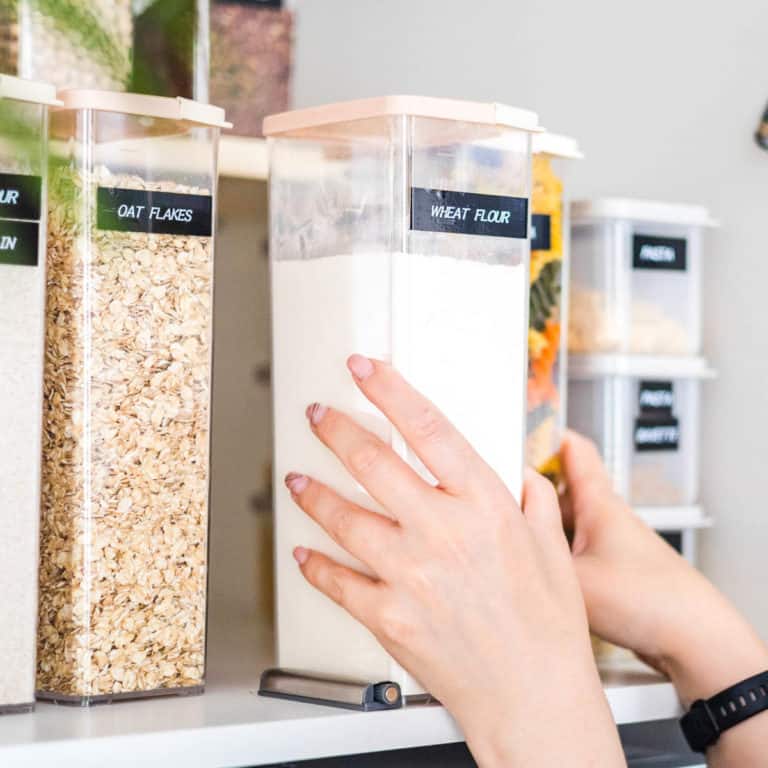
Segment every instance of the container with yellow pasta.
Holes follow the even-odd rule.
[[[545,133],[534,137],[530,281],[530,296],[528,402],[526,455],[528,464],[560,484],[559,449],[566,416],[565,399],[565,338],[567,303],[566,299],[568,234],[567,207],[563,204],[564,190],[561,166],[581,156],[576,141],[568,137]]]

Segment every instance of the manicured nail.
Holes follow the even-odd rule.
[[[354,378],[359,381],[363,381],[370,377],[374,372],[374,366],[370,359],[358,354],[354,354],[348,358],[347,365]]]
[[[309,483],[309,478],[300,474],[291,472],[286,475],[285,479],[285,483],[292,495],[296,496],[305,490]]]
[[[296,561],[300,566],[305,564],[309,557],[310,551],[303,547],[296,547],[293,551],[293,556]]]
[[[313,425],[318,425],[325,415],[327,411],[326,407],[318,403],[314,403],[306,408],[306,416]]]

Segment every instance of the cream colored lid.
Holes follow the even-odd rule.
[[[0,98],[4,98],[52,106],[58,106],[62,103],[57,100],[55,86],[46,83],[24,79],[8,75],[0,74]]]
[[[185,121],[220,128],[231,128],[232,124],[226,121],[224,110],[219,107],[179,97],[175,98],[106,91],[80,89],[61,90],[58,95],[65,109],[71,110],[86,109],[151,117],[180,121]]]
[[[532,142],[532,150],[533,154],[546,154],[555,157],[569,159],[582,159],[584,156],[580,150],[576,139],[563,135],[547,132],[543,132],[533,136]]]
[[[330,104],[276,114],[266,117],[263,124],[264,136],[270,136],[304,130],[314,127],[392,115],[405,115],[490,125],[500,125],[532,132],[540,131],[537,113],[496,103],[486,103],[449,99],[404,95],[392,95]]]
[[[604,199],[574,201],[571,205],[571,217],[574,224],[580,220],[607,219],[618,219],[697,226],[718,226],[718,222],[712,218],[708,210],[703,206],[623,198],[602,198]]]

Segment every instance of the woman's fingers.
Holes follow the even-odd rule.
[[[374,620],[374,611],[379,602],[380,594],[380,584],[373,579],[350,568],[341,565],[323,554],[297,546],[293,553],[298,563],[304,576],[310,584],[338,604],[364,625],[371,627]]]
[[[341,547],[380,575],[399,548],[397,542],[399,526],[392,520],[348,501],[326,486],[305,476],[291,473],[284,480],[298,506],[321,526]]]
[[[314,432],[327,447],[340,459],[350,473],[368,492],[380,504],[398,518],[410,510],[417,510],[427,504],[433,489],[387,445],[379,438],[363,428],[348,416],[336,410],[316,403],[307,408],[307,416]]]
[[[594,442],[574,431],[568,429],[563,440],[562,451],[565,477],[569,487],[578,487],[588,482],[590,483],[601,482],[609,486],[610,481],[599,452]]]
[[[391,367],[381,362],[358,355],[351,355],[347,364],[357,384],[368,399],[379,408],[393,424],[424,464],[437,479],[442,488],[456,495],[472,487],[485,486],[494,481],[495,475],[456,428],[451,423],[433,404],[410,385]]]
[[[612,483],[595,443],[575,431],[568,430],[564,437],[562,448],[563,467],[567,491],[567,501],[562,506],[564,523],[569,528],[576,525],[575,515],[587,510],[608,498],[612,497]]]
[[[541,534],[547,539],[546,543],[555,542],[557,547],[567,554],[569,550],[565,536],[557,494],[551,482],[531,468],[526,468],[524,477],[523,500],[522,507],[523,513],[531,528],[536,532]]]

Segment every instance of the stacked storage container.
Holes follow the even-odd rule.
[[[703,230],[714,223],[702,207],[623,199],[574,202],[572,209],[569,338],[569,425],[597,442],[618,492],[674,547],[692,562],[695,558],[695,530],[708,522],[699,504],[699,409],[701,380],[713,375],[701,355],[701,279]],[[627,653],[595,637],[594,650],[599,661],[620,660]]]
[[[713,375],[701,355],[701,278],[703,233],[713,223],[706,209],[696,206],[618,199],[577,202],[572,207],[572,251],[569,338],[569,425],[596,441],[613,476],[616,489],[659,531],[672,532],[703,525],[706,521],[699,505],[699,405],[701,380]]]

